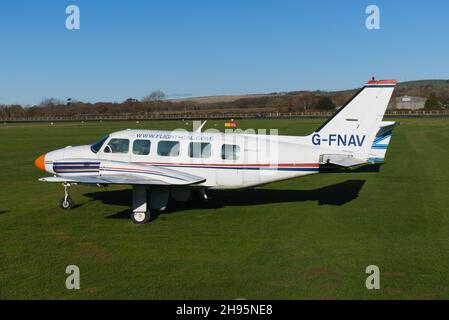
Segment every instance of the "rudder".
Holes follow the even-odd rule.
[[[369,162],[377,163],[384,162],[387,150],[391,139],[392,133],[396,123],[391,121],[389,122],[382,121],[379,129],[376,135],[371,148]]]

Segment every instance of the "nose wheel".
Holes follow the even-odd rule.
[[[64,183],[63,185],[64,189],[64,196],[61,200],[60,203],[60,207],[65,210],[69,210],[73,208],[74,204],[74,203],[70,196],[70,186],[72,186],[68,183]]]

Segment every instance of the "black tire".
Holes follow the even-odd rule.
[[[190,202],[195,203],[206,203],[209,199],[210,198],[205,198],[201,192],[199,191],[201,190],[195,189],[197,190],[192,190],[191,199],[190,197]]]
[[[73,208],[74,204],[73,200],[69,197],[68,196],[66,200],[65,197],[61,199],[60,203],[60,207],[65,210],[69,210]]]
[[[149,222],[151,218],[151,213],[149,210],[146,212],[131,212],[131,219],[134,224],[145,224]]]

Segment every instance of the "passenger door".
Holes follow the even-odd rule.
[[[222,164],[217,166],[218,167],[216,171],[217,177],[217,183],[218,187],[226,188],[233,187],[243,187],[243,173],[241,165],[239,165],[239,161],[241,157],[240,151],[241,149],[239,145],[233,144],[223,144],[221,147],[221,156]]]

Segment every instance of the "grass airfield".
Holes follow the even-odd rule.
[[[0,299],[341,299],[449,299],[449,119],[401,119],[393,134],[386,162],[383,166],[354,170],[350,172],[321,174],[270,184],[258,189],[237,192],[231,191],[210,193],[211,199],[205,203],[172,204],[149,225],[137,226],[129,221],[131,193],[128,187],[110,187],[107,191],[95,187],[75,186],[71,195],[77,206],[71,212],[62,211],[58,204],[64,192],[59,184],[40,183],[36,180],[44,174],[34,167],[33,160],[41,154],[68,145],[90,144],[113,131],[129,128],[162,129],[185,128],[191,130],[191,122],[169,121],[81,123],[1,124],[0,191]],[[308,134],[318,127],[322,120],[238,120],[239,128],[279,129],[280,134]],[[65,289],[66,266],[75,264],[81,269],[81,290]],[[380,290],[367,290],[365,268],[373,264],[380,267]],[[224,130],[223,121],[209,121],[206,127]]]

